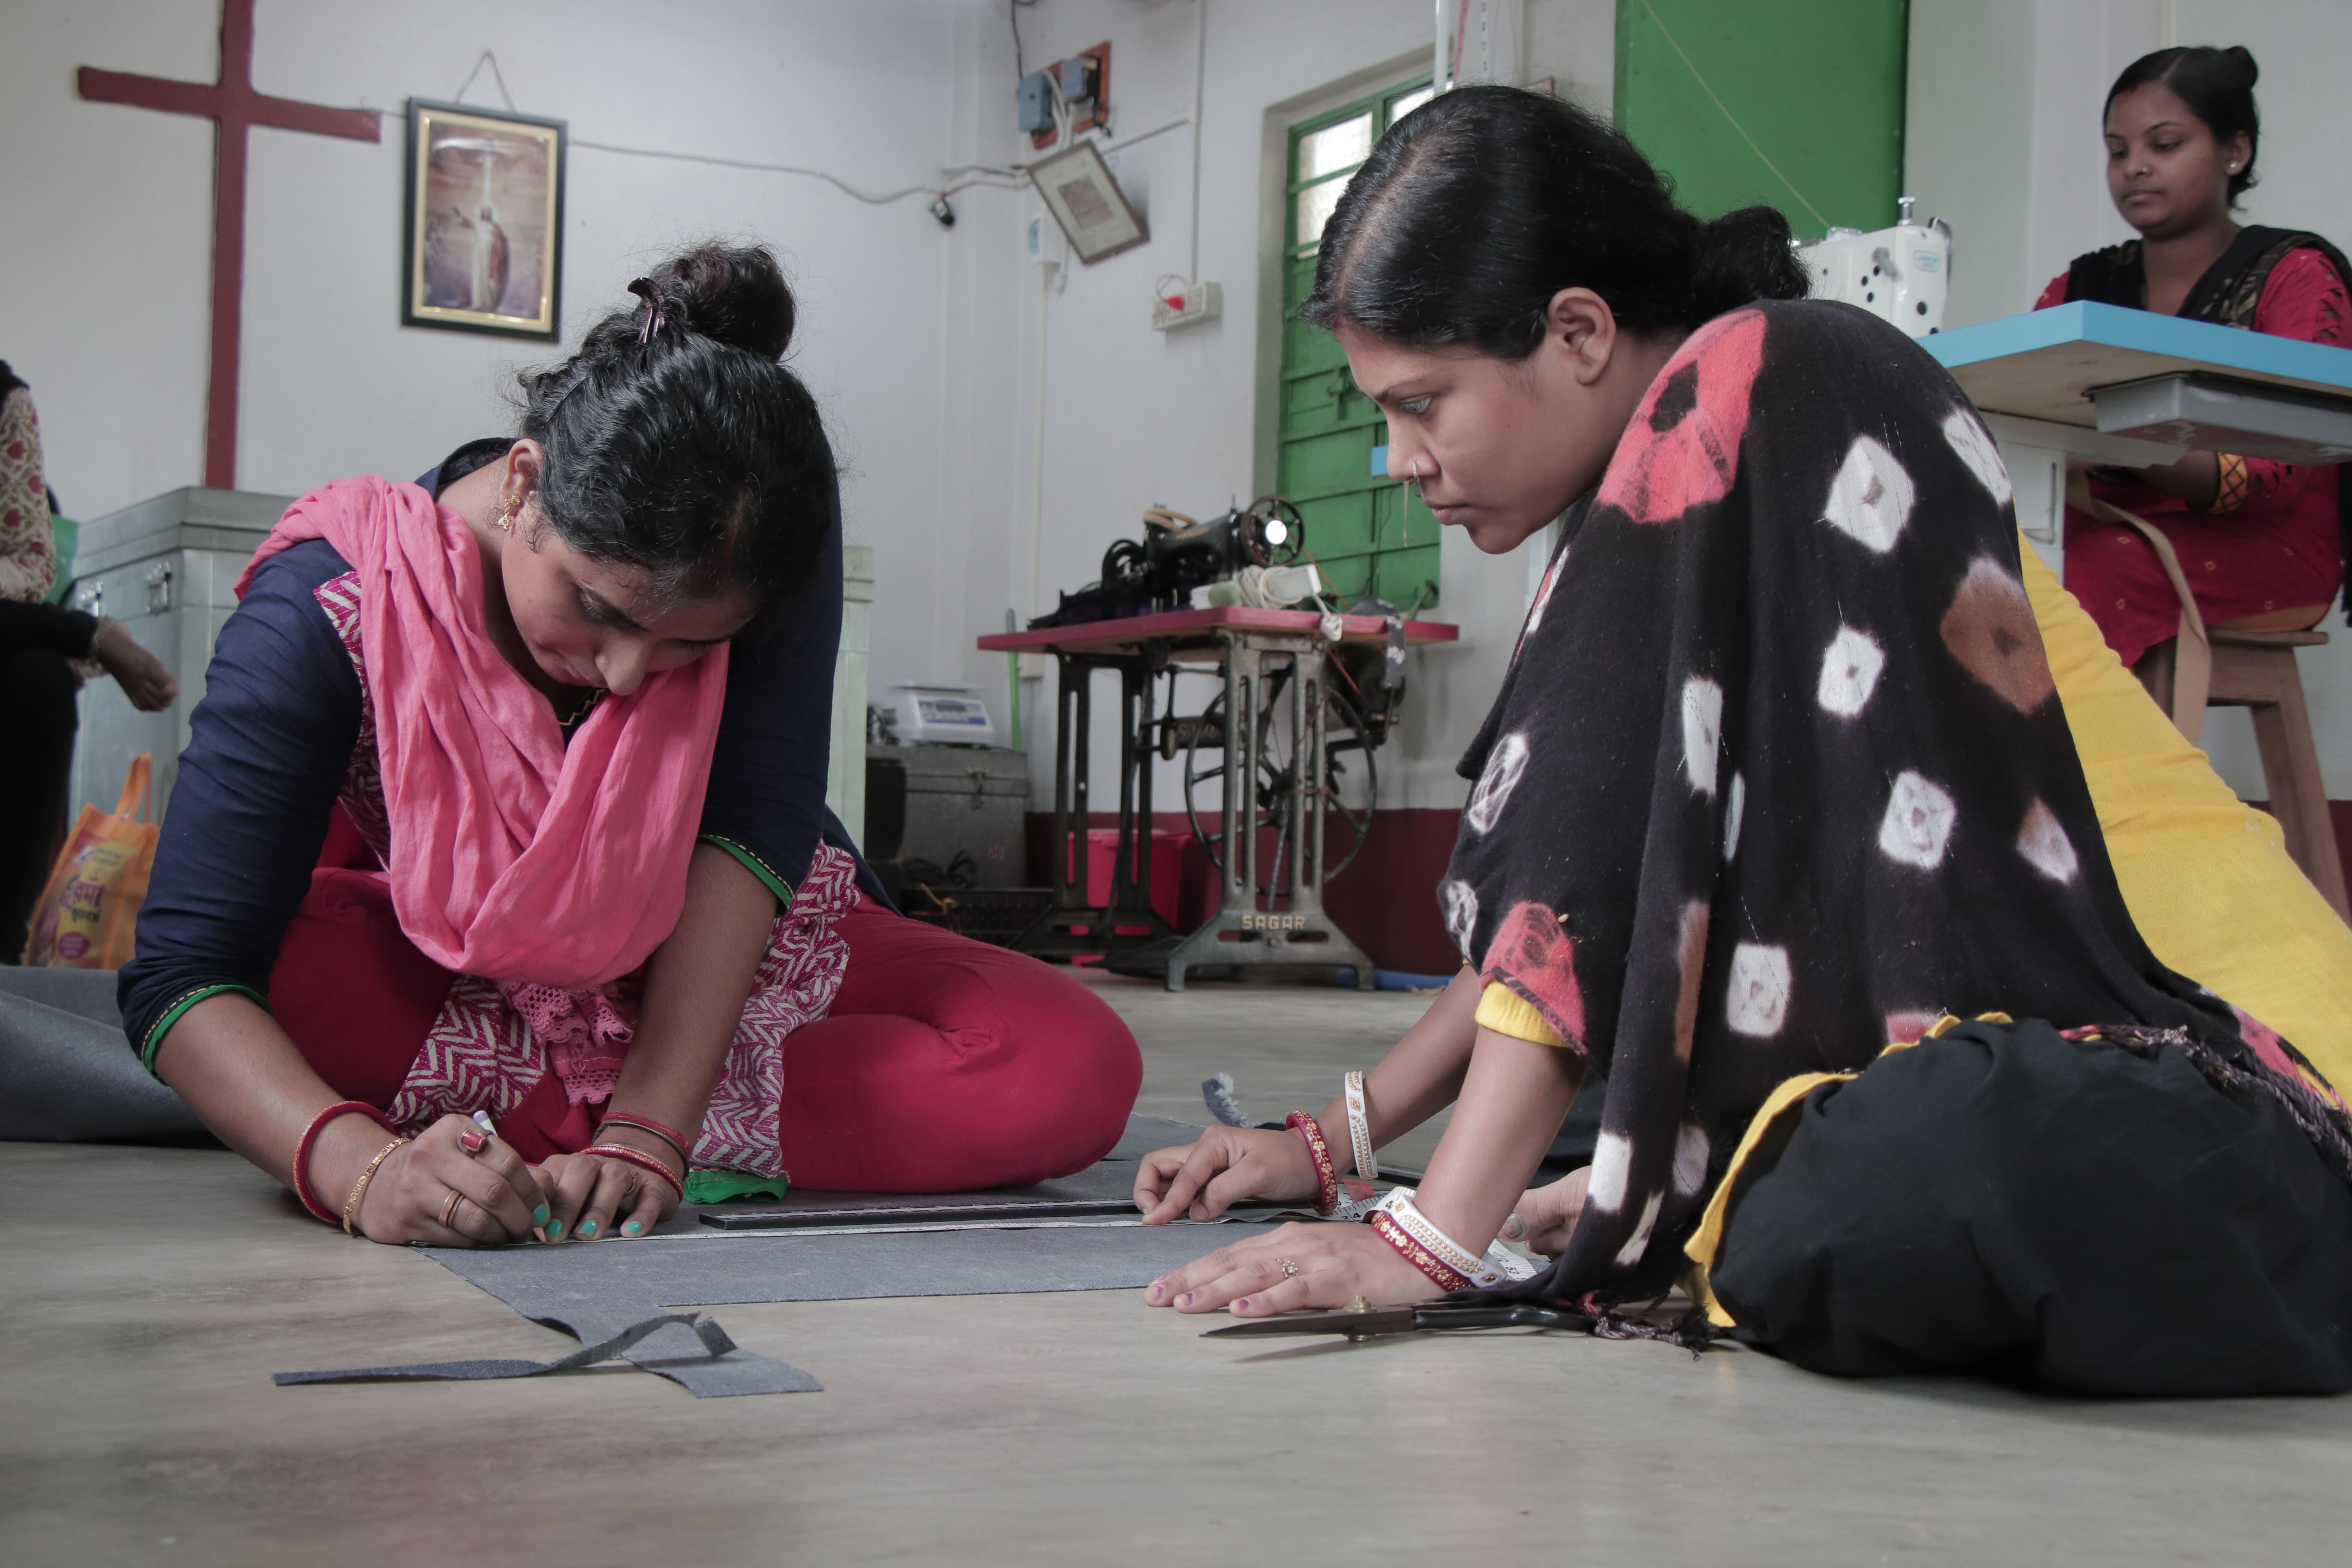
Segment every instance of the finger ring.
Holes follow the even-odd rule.
[[[455,1216],[459,1207],[467,1201],[463,1193],[452,1188],[440,1211],[439,1223],[446,1229],[455,1229]]]
[[[488,1142],[488,1136],[478,1129],[468,1128],[459,1132],[458,1139],[462,1149],[469,1155],[478,1155]]]
[[[1296,1278],[1300,1271],[1297,1264],[1292,1259],[1286,1257],[1277,1260],[1286,1279]]]

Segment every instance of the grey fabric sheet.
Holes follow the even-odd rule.
[[[0,1140],[46,1142],[212,1143],[212,1138],[194,1113],[172,1090],[147,1073],[123,1036],[114,1000],[114,972],[0,966]]]
[[[481,1250],[422,1249],[426,1257],[535,1321],[564,1328],[587,1343],[615,1335],[665,1308],[886,1297],[1134,1289],[1243,1235],[1231,1225],[1146,1227],[1131,1223],[1093,1223],[1016,1228],[989,1225],[944,1229],[821,1235],[786,1234],[721,1235],[698,1227],[694,1211],[681,1210],[658,1237]],[[703,1397],[816,1389],[816,1380],[796,1367],[738,1350],[709,1360],[686,1329],[667,1326],[625,1356]],[[1155,1118],[1130,1117],[1128,1132],[1107,1159],[1072,1177],[1012,1191],[1021,1196],[1127,1194],[1141,1153],[1198,1136],[1198,1127]],[[809,1194],[794,1191],[786,1202],[833,1207],[986,1203],[1009,1194]],[[413,1369],[376,1369],[388,1374],[422,1375]]]
[[[488,1250],[423,1249],[426,1256],[530,1317],[573,1321],[573,1311],[610,1317],[674,1307],[883,1298],[1133,1289],[1248,1234],[1249,1223],[1146,1226],[1130,1223],[1079,1223],[1006,1228],[991,1225],[914,1231],[677,1237]]]

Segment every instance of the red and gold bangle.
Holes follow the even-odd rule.
[[[363,1235],[357,1226],[357,1217],[366,1192],[381,1166],[391,1155],[411,1141],[406,1137],[399,1136],[379,1152],[370,1162],[353,1185],[343,1210],[341,1224],[347,1236],[359,1239]]]
[[[1489,1289],[1505,1281],[1506,1276],[1486,1256],[1475,1253],[1447,1235],[1417,1208],[1412,1189],[1401,1187],[1391,1190],[1371,1217],[1388,1221],[1381,1233],[1389,1237],[1391,1229],[1465,1286]],[[1391,1245],[1402,1247],[1391,1236]]]
[[[631,1128],[655,1136],[677,1152],[683,1165],[690,1166],[693,1140],[688,1135],[652,1119],[627,1112],[609,1110],[603,1116],[597,1131],[598,1138],[602,1137],[605,1129],[616,1126]]]
[[[1294,1111],[1286,1118],[1286,1126],[1298,1132],[1305,1141],[1317,1173],[1318,1191],[1315,1210],[1318,1215],[1329,1215],[1335,1211],[1340,1200],[1340,1190],[1331,1154],[1319,1125],[1312,1116],[1305,1112]]]
[[[669,1186],[679,1200],[683,1202],[683,1181],[656,1157],[624,1145],[599,1143],[591,1146],[583,1152],[626,1163],[657,1176]]]
[[[1368,1222],[1374,1232],[1414,1267],[1444,1290],[1451,1292],[1467,1288],[1471,1281],[1438,1257],[1409,1233],[1387,1212],[1375,1210],[1368,1217]]]
[[[294,1192],[307,1212],[319,1220],[331,1226],[339,1223],[339,1216],[322,1204],[310,1184],[306,1166],[319,1137],[328,1123],[346,1114],[365,1115],[392,1135],[398,1131],[378,1109],[362,1101],[347,1100],[325,1108],[311,1120],[298,1142],[291,1169]]]

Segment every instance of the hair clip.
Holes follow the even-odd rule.
[[[646,301],[646,315],[640,327],[637,341],[641,345],[646,343],[666,323],[666,318],[661,309],[655,283],[648,278],[641,277],[628,283],[627,289]]]

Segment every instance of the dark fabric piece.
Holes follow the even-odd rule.
[[[164,823],[133,961],[121,973],[124,1030],[138,1044],[179,998],[205,984],[238,984],[266,994],[283,935],[305,900],[358,732],[362,693],[349,658],[313,592],[350,568],[331,545],[313,540],[282,552],[257,571],[246,598],[223,626]],[[731,646],[727,692],[700,829],[741,847],[793,887],[804,878],[820,840],[856,855],[848,833],[825,805],[834,671],[841,618],[841,529],[837,491],[826,549],[812,594],[764,630],[755,628]],[[437,493],[441,472],[505,450],[502,441],[466,445],[418,481]],[[878,879],[860,858],[859,885],[868,897],[887,906]]]
[[[2276,265],[2296,249],[2313,248],[2324,255],[2340,278],[2352,286],[2352,262],[2334,245],[2318,234],[2255,225],[2243,227],[2222,256],[2204,272],[2185,298],[2178,314],[2182,319],[2204,321],[2252,331],[2264,286]],[[2146,285],[2140,240],[2131,240],[2074,258],[2066,276],[2066,301],[2087,300],[2146,310]],[[2352,483],[2344,465],[2338,465],[2337,503],[2346,563],[2352,567]],[[2352,624],[2352,599],[2347,599],[2344,611],[2347,624]]]
[[[42,651],[61,658],[76,659],[90,658],[97,627],[96,616],[58,605],[0,599],[0,655],[26,651]]]
[[[1441,900],[1466,957],[1528,1001],[1610,1080],[1589,1203],[1566,1255],[1520,1294],[1629,1293],[1670,1280],[1705,1195],[1769,1089],[1803,1071],[1857,1068],[1946,1011],[2158,1025],[2242,1052],[2231,1010],[2157,963],[2125,910],[2019,573],[2014,520],[1993,443],[1961,392],[1914,342],[1862,310],[1800,301],[1735,312],[1703,328],[1669,363],[1639,408],[1582,523],[1545,579],[1493,712],[1463,767],[1476,781]]]
[[[20,967],[0,974],[0,994],[19,997],[119,1031],[121,1016],[115,998],[115,976],[111,972],[65,967]]]
[[[275,1373],[272,1381],[279,1386],[355,1382],[494,1380],[563,1373],[622,1357],[681,1384],[700,1397],[772,1393],[821,1391],[822,1384],[799,1368],[739,1350],[716,1321],[686,1312],[648,1317],[555,1362],[541,1363],[518,1359],[480,1359],[457,1362]],[[676,1340],[669,1329],[682,1330],[700,1343],[702,1356],[655,1356],[635,1349],[647,1339]]]
[[[2276,1099],[2218,1089],[2179,1048],[2138,1055],[2113,1045],[2065,1041],[2044,1023],[1970,1026],[1880,1060],[1851,1083],[1825,1086],[1808,1096],[1776,1161],[1740,1185],[1711,1282],[1751,1342],[1815,1371],[1853,1375],[1969,1370],[2090,1394],[2311,1394],[2352,1389],[2352,1189],[2327,1169]]]
[[[42,647],[0,651],[0,737],[5,737],[9,760],[0,767],[0,966],[18,964],[25,950],[31,916],[64,838],[73,746],[78,728],[77,678],[64,658]],[[54,608],[0,601],[0,626],[11,618],[5,612]]]
[[[114,976],[107,972],[11,968],[0,971],[0,1140],[38,1142],[212,1143],[197,1116],[171,1090],[145,1072],[110,1016],[110,994]]]

